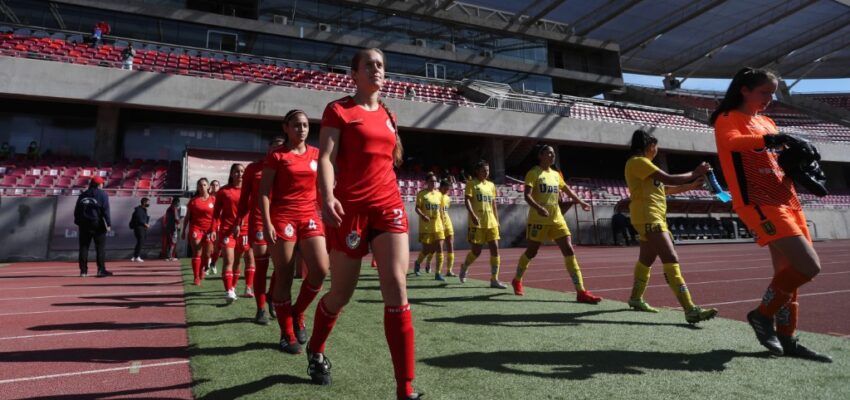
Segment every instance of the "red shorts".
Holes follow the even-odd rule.
[[[250,248],[248,237],[248,235],[244,235],[234,236],[232,233],[225,235],[222,230],[219,234],[220,247],[228,249],[234,249],[238,252],[241,253],[247,252]]]
[[[345,213],[339,228],[328,227],[328,247],[333,250],[341,251],[351,258],[362,258],[369,253],[369,242],[377,235],[384,232],[399,233],[408,233],[408,217],[400,197],[385,207],[342,205]]]
[[[314,237],[325,235],[324,226],[317,213],[310,217],[303,217],[299,218],[281,217],[272,221],[276,232],[277,239],[285,241],[293,242]]]
[[[764,246],[775,240],[787,237],[798,236],[803,236],[811,243],[811,238],[803,211],[785,207],[748,205],[735,210],[738,215],[750,231],[754,234],[756,241],[760,246]]]
[[[264,227],[261,223],[260,225],[251,225],[249,228],[248,239],[249,237],[249,242],[253,247],[254,245],[261,246],[267,246],[268,244],[265,238]]]
[[[201,243],[205,243],[210,242],[210,236],[205,229],[204,231],[198,227],[190,225],[188,229],[189,233],[188,237],[194,240],[200,240]]]

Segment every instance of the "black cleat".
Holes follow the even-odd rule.
[[[255,318],[255,323],[256,323],[260,325],[268,325],[269,323],[268,315],[264,309],[258,309]]]
[[[268,310],[270,318],[273,319],[277,319],[277,315],[275,310],[273,306],[270,303],[268,306]],[[270,295],[269,298],[271,298]]]
[[[399,397],[399,400],[418,400],[423,398],[424,397],[424,393],[412,393],[408,396],[404,397]]]
[[[747,319],[750,325],[753,329],[759,342],[773,355],[780,356],[784,354],[782,346],[779,341],[776,334],[773,319],[763,316],[757,309],[747,313]]]
[[[833,361],[831,357],[827,355],[818,353],[810,349],[799,343],[799,338],[791,336],[778,336],[778,339],[782,346],[785,356],[798,358],[825,363],[832,363]]]
[[[109,271],[105,270],[101,270],[97,272],[97,277],[104,277],[113,276],[113,273]]]
[[[284,336],[280,339],[280,351],[291,354],[299,354],[302,352],[301,345],[296,341],[291,341],[286,335],[282,335]]]
[[[308,373],[310,376],[313,384],[322,385],[330,385],[332,381],[330,371],[331,367],[331,363],[329,359],[321,353],[311,353],[308,348],[307,354],[308,358]]]
[[[306,327],[304,323],[304,318],[303,314],[300,316],[293,316],[293,327],[294,331],[297,341],[301,344],[305,344],[308,339],[307,334]]]

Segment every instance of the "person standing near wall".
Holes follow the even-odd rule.
[[[129,43],[127,47],[123,49],[121,53],[122,63],[122,69],[133,71],[133,66],[134,58],[136,55],[136,51],[134,48],[132,43]]]
[[[163,241],[164,245],[163,250],[163,257],[168,261],[176,261],[176,247],[179,227],[181,219],[180,210],[180,201],[179,197],[174,197],[164,216],[163,227]]]
[[[136,241],[133,258],[131,258],[131,262],[143,262],[140,256],[142,245],[146,237],[146,233],[149,228],[150,218],[146,209],[150,206],[150,200],[146,197],[141,199],[140,205],[135,208],[130,220],[129,227],[133,231]]]
[[[104,182],[103,177],[95,176],[90,182],[87,190],[79,195],[74,212],[74,222],[79,228],[79,259],[80,277],[86,277],[88,273],[87,263],[90,244],[94,240],[96,252],[96,262],[98,269],[97,277],[104,277],[114,275],[105,268],[105,243],[106,233],[111,230],[111,222],[108,196],[102,189]]]

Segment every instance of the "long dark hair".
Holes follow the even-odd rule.
[[[209,182],[207,178],[203,177],[197,180],[196,185],[196,189],[193,197],[202,197],[202,195],[201,190],[198,189],[200,186],[202,182],[207,182],[209,185]],[[209,192],[207,189],[207,193],[209,194]]]
[[[650,145],[658,143],[658,140],[652,134],[640,129],[633,132],[632,138],[630,144],[630,156],[643,156],[646,150]]]
[[[232,176],[235,170],[236,170],[240,167],[242,167],[241,163],[235,163],[231,165],[230,171],[228,177],[228,185],[232,185],[233,183],[233,176]]]
[[[404,151],[403,146],[398,129],[396,117],[390,110],[386,103],[379,99],[378,101],[380,106],[384,109],[388,116],[396,135],[396,143],[393,152],[393,163],[395,167],[401,166],[403,162],[403,155]],[[386,68],[386,58],[382,50],[375,48],[366,48],[358,51],[353,57],[351,61],[351,72],[359,70],[359,64],[363,57],[369,53],[374,52],[380,55],[384,63],[384,67]]]
[[[309,120],[307,114],[303,110],[297,109],[290,109],[285,115],[282,124],[285,131],[288,124],[296,115],[300,114],[305,115],[303,116]],[[284,135],[282,136],[284,144],[288,144],[289,139],[287,135],[284,130]],[[279,137],[276,137],[271,140],[273,141]]]
[[[774,80],[778,81],[778,75],[771,70],[756,68],[744,67],[735,74],[722,100],[710,117],[709,124],[713,126],[720,115],[731,110],[734,110],[740,107],[744,101],[741,90],[744,86],[751,90],[763,84]]]

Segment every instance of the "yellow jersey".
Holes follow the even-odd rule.
[[[630,193],[631,202],[629,208],[633,225],[652,223],[666,222],[666,196],[664,184],[649,177],[660,169],[647,158],[642,156],[634,156],[627,161],[625,169],[625,177]]]
[[[528,215],[528,224],[542,224],[546,225],[555,224],[560,224],[565,222],[564,218],[560,211],[559,205],[560,193],[561,189],[565,188],[566,184],[559,172],[553,169],[544,170],[538,166],[534,166],[525,176],[525,185],[532,187],[531,196],[534,201],[548,211],[549,216],[545,217],[539,214],[537,210],[533,208],[529,208]]]
[[[497,228],[499,224],[496,218],[493,206],[496,196],[496,187],[494,183],[488,180],[480,181],[476,179],[472,179],[468,183],[465,189],[465,197],[470,200],[472,208],[479,219],[479,223],[478,228]],[[471,225],[471,217],[470,219],[470,227]]]
[[[430,233],[443,232],[442,213],[443,195],[440,191],[422,190],[417,194],[416,201],[416,207],[428,217],[430,221],[425,221],[421,216],[420,219],[419,231],[422,233]]]
[[[449,230],[453,230],[453,224],[451,218],[449,214],[449,210],[451,203],[451,197],[444,194],[442,202],[442,212],[444,229]]]

